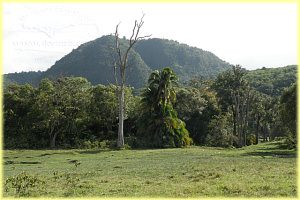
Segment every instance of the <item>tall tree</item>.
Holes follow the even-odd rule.
[[[119,123],[118,134],[117,147],[120,148],[124,148],[124,131],[123,133],[124,127],[123,128],[124,120],[124,112],[125,98],[125,94],[124,90],[125,84],[130,74],[126,77],[126,70],[129,66],[133,65],[127,63],[130,50],[131,50],[134,45],[138,40],[146,38],[151,36],[151,35],[139,37],[139,34],[140,30],[144,23],[143,19],[144,15],[144,13],[139,23],[136,19],[135,24],[129,41],[129,45],[127,48],[124,53],[122,53],[119,40],[119,32],[118,34],[119,23],[116,27],[116,30],[114,35],[115,37],[115,44],[114,48],[110,47],[112,50],[117,52],[117,58],[116,60],[112,52],[111,53],[113,59],[115,83],[117,87],[117,93],[119,97]],[[119,67],[120,73],[120,92],[119,89],[119,84],[117,73],[117,66]]]
[[[262,93],[258,93],[255,97],[253,101],[253,110],[252,108],[251,113],[256,124],[255,131],[255,145],[258,144],[259,134],[259,129],[261,121],[262,118],[265,112],[264,109],[264,104],[263,102],[266,97],[267,96]]]
[[[171,68],[165,68],[160,72],[157,70],[151,73],[148,82],[150,86],[151,87],[155,87],[158,89],[156,97],[154,104],[158,106],[162,105],[165,106],[168,104],[174,104],[176,100],[176,96],[175,89],[172,87],[173,85],[178,86],[177,79],[178,81],[178,76],[175,74]]]
[[[146,143],[144,145],[152,147],[178,147],[185,146],[189,145],[192,141],[187,130],[185,128],[185,123],[177,118],[177,112],[172,108],[176,100],[176,94],[173,85],[177,85],[176,81],[178,78],[171,68],[165,68],[160,72],[157,70],[150,75],[148,82],[149,84],[145,90],[142,95],[142,109],[143,113],[139,121],[138,126],[139,124],[138,133],[143,139]]]
[[[233,135],[235,136],[237,135],[236,124],[236,108],[234,108],[234,100],[232,97],[232,91],[236,91],[243,88],[245,84],[245,80],[242,78],[246,73],[246,72],[241,66],[237,65],[236,66],[232,65],[232,69],[227,70],[219,74],[218,75],[214,82],[211,84],[211,88],[215,90],[217,92],[217,96],[219,99],[219,103],[223,112],[226,113],[229,109],[233,114]]]
[[[249,85],[244,91],[242,91],[240,86],[237,90],[232,90],[232,97],[234,102],[235,112],[236,122],[238,134],[239,142],[239,146],[240,148],[246,145],[247,144],[246,140],[247,138],[246,134],[248,122],[248,113],[254,97],[254,93],[253,91],[251,95],[251,89]]]
[[[287,141],[286,142],[288,146],[288,148],[296,148],[297,146],[297,84],[292,84],[290,87],[285,89],[282,94],[280,98],[280,117],[285,126],[282,129],[285,133],[287,137]]]
[[[246,129],[248,121],[248,117],[249,109],[254,98],[254,94],[251,90],[250,83],[246,81],[244,77],[246,73],[245,69],[238,65],[232,67],[232,69],[226,71],[219,74],[216,79],[213,83],[211,87],[217,92],[217,96],[220,100],[219,101],[222,108],[223,112],[227,112],[229,109],[233,114],[233,135],[236,136],[238,132],[239,142],[238,146],[241,147],[246,144]]]
[[[36,101],[34,107],[34,109],[38,110],[36,118],[40,119],[37,125],[41,130],[46,130],[49,136],[50,142],[50,147],[55,147],[57,137],[67,130],[71,130],[69,132],[75,133],[78,127],[74,127],[76,121],[80,116],[84,114],[89,100],[88,93],[86,93],[90,86],[86,79],[82,78],[60,78],[52,82],[47,79],[42,80],[38,89],[36,93]]]
[[[32,107],[34,103],[34,94],[37,90],[28,84],[20,86],[13,84],[4,89],[3,98],[4,102],[3,102],[4,130],[3,134],[4,138],[4,148],[30,148],[30,142],[36,138],[33,136],[33,128],[36,118],[33,114]]]

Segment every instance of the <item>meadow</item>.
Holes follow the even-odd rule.
[[[240,149],[226,149],[214,147],[204,147],[194,146],[187,148],[164,149],[128,150],[79,149],[63,150],[3,150],[3,197],[10,197],[131,197],[158,197],[181,198],[194,197],[297,197],[297,151],[278,149],[276,142],[248,146]],[[40,162],[35,165],[30,162]]]

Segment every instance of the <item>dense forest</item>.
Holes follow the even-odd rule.
[[[260,69],[256,70],[249,71],[245,76],[246,79],[252,82],[252,86],[258,91],[267,95],[269,95],[273,97],[276,96],[280,96],[284,89],[297,81],[297,67],[296,65],[292,65],[290,66],[275,68],[266,68],[264,67]]]
[[[192,78],[202,75],[207,76],[216,76],[217,74],[230,68],[230,64],[223,61],[213,54],[206,51],[170,40],[162,39],[149,39],[138,41],[134,47],[129,53],[128,61],[132,71],[131,77],[135,77],[128,80],[128,86],[133,87],[137,89],[146,87],[148,78],[151,72],[157,69],[160,70],[165,67],[171,67],[175,73],[179,75],[179,82],[185,82]],[[114,83],[114,78],[112,74],[112,58],[110,52],[109,47],[114,45],[114,36],[104,36],[92,41],[88,42],[81,45],[59,60],[52,66],[44,72],[34,73],[28,73],[24,72],[8,74],[4,75],[4,86],[14,83],[22,86],[26,82],[37,87],[42,79],[46,78],[53,79],[53,77],[65,76],[84,77],[94,86],[99,84],[106,85],[110,83]],[[123,50],[129,46],[129,39],[118,39]]]
[[[148,76],[147,86],[138,90],[128,86],[125,91],[125,117],[124,128],[126,148],[161,148],[182,147],[192,145],[201,145],[239,148],[248,145],[256,144],[260,141],[284,140],[283,146],[287,148],[296,148],[296,66],[290,66],[274,69],[263,69],[248,71],[237,65],[230,68],[216,75],[216,77],[196,76],[182,83],[179,82],[181,74],[169,67],[162,68],[151,72]],[[41,80],[37,86],[31,85],[27,83],[23,85],[11,84],[4,89],[4,149],[38,149],[51,147],[66,148],[100,148],[100,143],[104,141],[112,147],[116,147],[118,123],[118,108],[119,104],[116,86],[110,84],[106,86],[102,84],[92,85],[85,77],[60,77],[51,80],[47,78]],[[135,79],[134,74],[130,79]]]
[[[24,72],[16,73],[18,72],[6,74],[3,77],[4,79],[3,83],[4,87],[5,87],[11,84],[24,85],[25,83],[29,83],[33,85],[36,78],[36,77],[40,76],[43,72],[39,71],[37,72],[32,71],[28,72]]]

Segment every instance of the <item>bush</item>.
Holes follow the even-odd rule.
[[[206,138],[206,144],[207,146],[220,147],[233,147],[235,143],[238,143],[238,137],[231,135],[216,135],[212,136],[211,134],[208,134]]]
[[[250,134],[247,134],[246,139],[246,145],[248,146],[254,144],[255,144],[256,140],[254,135]]]
[[[134,148],[138,148],[139,145],[137,137],[131,136],[126,137],[124,138],[125,144],[125,148],[127,149]],[[131,148],[126,148],[126,145],[129,147]]]
[[[235,143],[238,143],[238,139],[237,137],[232,135],[232,130],[228,124],[227,117],[228,116],[220,115],[218,116],[216,116],[215,119],[211,120],[210,124],[209,125],[210,129],[210,133],[207,135],[206,140],[206,145],[209,146],[227,147],[231,147],[234,146]]]
[[[18,196],[36,196],[36,190],[43,189],[41,190],[45,190],[45,181],[40,180],[40,178],[36,175],[33,176],[31,175],[26,174],[26,172],[23,172],[18,175],[13,177],[11,177],[7,178],[5,182],[5,192],[7,192],[11,189],[15,189],[15,195]]]

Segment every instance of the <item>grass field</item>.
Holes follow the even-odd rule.
[[[35,197],[185,197],[297,197],[297,164],[296,151],[283,150],[277,149],[276,143],[260,143],[259,145],[246,147],[241,149],[228,149],[194,146],[189,148],[175,149],[141,150],[123,150],[117,151],[101,150],[3,150],[3,162],[13,160],[14,164],[3,164],[3,197],[12,197],[26,196]],[[43,162],[40,164],[21,164],[21,162]]]

